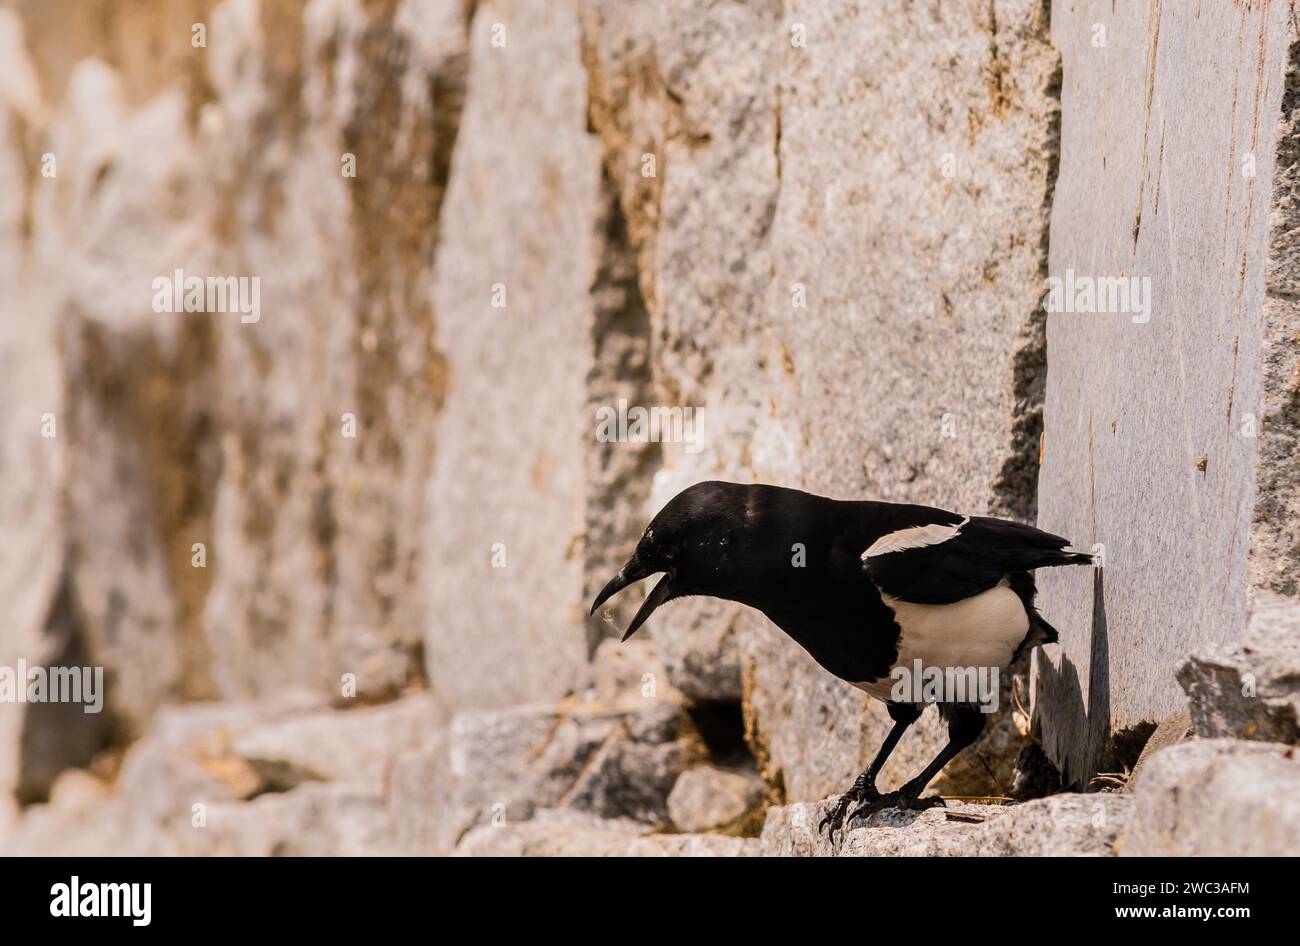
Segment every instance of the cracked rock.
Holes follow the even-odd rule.
[[[680,773],[704,760],[706,750],[688,716],[675,701],[658,699],[618,708],[597,703],[535,704],[503,710],[478,710],[459,713],[451,722],[446,753],[419,753],[398,763],[395,784],[416,789],[445,780],[446,787],[431,825],[418,818],[404,828],[434,852],[449,852],[469,830],[479,824],[500,825],[530,821],[540,809],[568,809],[608,819],[626,818],[649,827],[668,821],[667,798]]]
[[[1214,647],[1188,657],[1178,671],[1178,680],[1187,694],[1193,727],[1197,735],[1300,744],[1300,604],[1276,594],[1258,590],[1241,644]]]
[[[572,812],[541,811],[537,820],[521,824],[477,827],[467,835],[454,852],[455,856],[699,856],[703,857],[754,856],[758,851],[758,841],[706,834],[665,835],[649,833],[647,827],[630,822],[595,818]]]
[[[732,770],[706,765],[688,769],[679,776],[667,800],[668,813],[674,825],[683,832],[718,831],[727,833],[740,829],[747,816],[763,801],[767,793],[767,785],[752,771]]]
[[[1121,852],[1126,855],[1155,856],[1300,856],[1300,758],[1293,746],[1226,739],[1193,740],[1158,752],[1146,762],[1135,786],[1136,803]]]
[[[831,843],[817,827],[836,798],[769,809],[761,838],[761,853],[767,856],[1111,856],[1132,807],[1132,799],[1115,794],[1061,794],[1016,805],[1001,806],[960,804],[918,812],[881,811],[865,825],[851,829]],[[952,820],[950,814],[964,820]]]

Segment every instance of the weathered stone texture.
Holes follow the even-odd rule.
[[[1107,567],[1097,572],[1059,569],[1040,577],[1041,608],[1062,632],[1061,647],[1040,654],[1037,692],[1046,748],[1071,781],[1080,782],[1109,763],[1112,737],[1149,725],[1183,707],[1172,671],[1187,652],[1240,637],[1246,615],[1247,567],[1259,440],[1254,436],[1261,395],[1262,325],[1274,164],[1288,40],[1288,8],[1282,4],[1120,4],[1092,1],[1053,4],[1052,36],[1063,60],[1061,166],[1052,211],[1050,275],[1149,278],[1149,311],[1053,314],[1049,317],[1045,452],[1039,492],[1039,525],[1082,546],[1104,545]]]
[[[591,110],[641,264],[640,290],[650,312],[653,388],[661,402],[705,407],[703,450],[665,449],[643,521],[678,490],[701,478],[757,479],[837,494],[1027,513],[1033,509],[1035,386],[1041,384],[1039,303],[1047,206],[1055,164],[1056,64],[1040,3],[1018,2],[979,7],[891,5],[868,16],[837,5],[659,4],[585,3],[584,58],[590,78]],[[795,798],[816,798],[851,781],[888,728],[883,714],[827,675],[762,619],[728,605],[685,601],[657,615],[652,630],[675,685],[694,698],[743,698],[767,773]],[[901,781],[922,765],[944,738],[933,723],[914,732],[884,777]],[[1019,742],[1004,724],[985,752],[1007,786]],[[975,792],[1003,792],[976,761],[949,782]],[[642,175],[645,154],[657,158],[657,177]]]
[[[662,857],[667,856],[714,857],[755,856],[759,853],[757,840],[698,834],[673,835],[651,834],[624,823],[550,813],[533,822],[496,828],[488,826],[477,828],[467,835],[455,852],[456,856]]]
[[[705,749],[688,718],[673,700],[651,699],[621,709],[583,702],[560,706],[537,704],[502,710],[468,710],[456,716],[451,723],[444,756],[423,756],[411,763],[423,769],[426,780],[444,785],[438,806],[425,816],[435,823],[421,828],[436,852],[447,852],[474,825],[525,822],[542,809],[566,809],[608,819],[619,818],[651,826],[668,824],[667,798],[682,771],[704,759]]]
[[[1261,590],[1255,594],[1250,619],[1240,644],[1219,646],[1190,656],[1178,670],[1178,681],[1187,693],[1192,725],[1199,736],[1300,744],[1300,602]]]
[[[0,665],[13,667],[21,657],[37,663],[57,658],[56,647],[44,637],[64,570],[63,520],[59,494],[48,485],[61,479],[66,460],[63,440],[43,436],[43,417],[50,414],[56,424],[63,402],[56,346],[44,320],[35,316],[28,300],[44,291],[17,250],[31,224],[30,197],[20,183],[28,181],[36,169],[28,145],[31,125],[40,117],[40,89],[35,72],[24,51],[23,21],[11,10],[0,10],[0,182],[0,284],[0,409],[0,518],[6,539],[0,543],[0,594],[7,603],[7,617],[0,631]],[[87,758],[58,755],[44,762],[24,758],[24,733],[29,730],[35,706],[6,705],[0,712],[0,833],[14,814],[13,794],[22,781],[32,781],[24,768],[46,769],[86,763]],[[41,790],[48,791],[48,777],[41,776]]]
[[[436,342],[452,366],[448,399],[439,421],[436,457],[429,485],[430,624],[425,644],[427,673],[438,699],[451,709],[560,699],[588,678],[582,553],[584,448],[595,427],[584,416],[592,302],[587,294],[595,268],[594,220],[600,198],[599,151],[586,130],[585,78],[577,57],[578,23],[568,6],[520,2],[478,4],[471,30],[469,89],[445,212],[433,292],[439,319]],[[504,25],[505,47],[492,45],[494,24]]]
[[[1262,389],[1258,415],[1252,419],[1258,436],[1257,491],[1248,565],[1251,586],[1293,596],[1300,595],[1300,359],[1300,37],[1291,36],[1277,136],[1262,331]]]
[[[1136,751],[1157,719],[1173,742],[1185,736],[1177,664],[1197,734],[1295,742],[1295,442],[1295,81],[1283,4],[1205,4],[1199,24],[1181,4],[1074,3],[751,0],[179,0],[0,0],[0,601],[0,665],[86,663],[107,668],[108,712],[42,705],[0,706],[0,850],[6,853],[699,855],[1086,854],[1295,850],[1294,761],[1276,744],[1196,741],[1148,752],[1129,791],[982,804],[1057,791],[1061,780],[1033,739],[1082,783],[1120,733]],[[1061,649],[1003,679],[1000,714],[936,782],[952,809],[877,816],[833,844],[816,829],[822,813],[875,752],[890,723],[880,707],[826,673],[758,613],[712,599],[676,602],[626,645],[616,640],[640,600],[631,592],[590,617],[585,606],[631,551],[650,515],[679,490],[706,477],[778,483],[836,496],[917,502],[1013,516],[1107,549],[1106,570],[1042,576],[1044,614],[1064,633]],[[1043,316],[1044,275],[1151,275],[1153,316]],[[261,316],[154,312],[153,279],[174,273],[259,277]],[[621,405],[699,409],[688,443],[598,443],[596,411]],[[932,711],[906,737],[879,779],[889,789],[921,770],[947,737]]]
[[[607,504],[632,520],[613,559],[627,556],[651,514],[680,488],[710,476],[753,477],[747,457],[765,382],[755,372],[761,357],[765,294],[772,270],[766,242],[778,193],[774,57],[781,39],[778,4],[729,2],[720,5],[583,2],[583,60],[587,70],[592,125],[599,135],[611,184],[619,198],[639,270],[637,286],[648,315],[651,383],[642,386],[644,404],[690,407],[705,411],[696,445],[665,444],[654,462],[660,465],[646,500],[647,475],[626,497],[641,505],[630,513],[621,495]],[[736,606],[688,600],[663,611],[651,629],[675,685],[694,698],[739,700],[741,692]],[[605,451],[616,455],[641,452],[637,444],[617,444]]]
[[[301,683],[340,695],[342,674],[353,674],[359,697],[387,698],[420,678],[425,618],[423,517],[432,454],[431,431],[446,376],[432,341],[431,270],[441,201],[464,81],[465,27],[462,4],[449,0],[356,8],[327,4],[99,5],[101,32],[87,31],[75,3],[21,4],[4,12],[6,95],[3,108],[6,193],[5,267],[17,266],[14,318],[5,317],[5,357],[26,365],[16,374],[10,450],[38,443],[43,451],[16,464],[33,476],[5,485],[5,523],[40,542],[39,551],[8,545],[33,567],[7,650],[47,619],[62,587],[78,645],[110,674],[110,710],[124,737],[139,735],[159,706],[180,700],[251,695]],[[260,278],[260,320],[244,324],[240,311],[202,314],[155,312],[153,280],[179,269],[191,276],[234,275]],[[37,442],[46,411],[56,416],[57,439]],[[208,47],[191,47],[190,23],[208,26]],[[358,159],[355,179],[340,173],[345,152]],[[40,517],[58,508],[61,525],[41,526]],[[49,659],[30,643],[21,645],[28,659]],[[197,543],[207,565],[194,567]]]
[[[1300,856],[1300,761],[1293,746],[1222,739],[1197,740],[1161,751],[1151,758],[1136,786],[1136,804],[1120,854],[1141,856]]]
[[[305,854],[325,855],[382,854],[410,851],[389,810],[390,774],[398,759],[436,740],[436,713],[428,695],[408,697],[380,707],[342,711],[330,708],[307,690],[268,701],[197,704],[161,711],[147,735],[128,750],[111,786],[79,769],[66,771],[55,784],[48,803],[32,806],[16,831],[0,843],[5,854],[132,855],[221,854],[236,855]]]
[[[687,832],[738,830],[767,797],[767,785],[752,772],[728,770],[714,766],[698,766],[685,771],[678,777],[667,799],[667,810],[673,824],[679,830]]]
[[[229,269],[261,272],[266,315],[253,331],[229,321],[221,325],[218,433],[222,471],[212,502],[216,570],[206,609],[216,685],[222,694],[261,691],[280,682],[302,680],[337,691],[341,674],[354,673],[360,695],[386,697],[422,676],[428,558],[424,534],[434,418],[445,394],[448,369],[434,339],[432,267],[451,152],[458,133],[467,55],[462,3],[379,3],[366,16],[356,9],[319,5],[302,12],[265,3],[256,22],[241,22],[241,7],[224,7],[214,35],[235,33],[252,54],[241,54],[234,38],[214,43],[209,77],[228,114],[204,108],[198,124],[216,139],[227,186],[214,223],[219,234],[233,232]],[[356,156],[356,178],[340,174],[344,154]]]
[[[855,826],[832,842],[817,827],[834,799],[769,809],[760,842],[761,854],[771,856],[1112,856],[1133,806],[1132,799],[1118,794],[1062,795],[1006,807],[965,804],[919,812],[886,811],[873,815],[865,825]]]
[[[1019,447],[1035,419],[1034,305],[1054,159],[1055,63],[1040,6],[1027,0],[855,18],[854,10],[779,4],[476,3],[412,1],[368,5],[235,3],[102,11],[109,30],[54,39],[51,6],[22,4],[8,21],[15,58],[6,114],[23,114],[9,150],[28,184],[9,226],[35,247],[29,301],[50,315],[21,352],[50,349],[48,394],[68,421],[51,457],[74,471],[42,479],[50,508],[66,506],[68,591],[79,639],[111,669],[113,713],[135,737],[163,703],[251,695],[303,683],[336,698],[348,672],[364,698],[387,698],[426,676],[439,713],[558,699],[594,681],[590,657],[613,626],[581,615],[582,604],[628,551],[646,517],[676,490],[704,476],[759,478],[838,493],[1020,511],[1033,506]],[[774,790],[807,799],[843,786],[876,747],[884,718],[751,612],[701,601],[665,611],[639,677],[698,701],[744,704],[749,736]],[[144,286],[173,267],[262,277],[262,321],[156,315]],[[593,444],[594,408],[620,399],[706,408],[699,453],[680,445]],[[948,785],[1004,794],[1021,734],[1004,722],[984,747],[985,760],[952,771]],[[944,737],[927,721],[884,776],[896,782],[920,767]],[[41,633],[66,557],[55,552],[43,595],[27,634]],[[53,183],[34,178],[31,155],[48,140],[63,168]],[[71,251],[83,276],[63,287],[51,272]],[[205,51],[188,45],[193,21],[209,26]],[[151,60],[136,54],[142,35],[162,50]],[[208,568],[191,567],[194,542],[205,544]],[[671,785],[677,762],[647,763]],[[924,208],[914,226],[901,226],[900,208]],[[339,174],[343,154],[357,158],[356,178]],[[33,510],[33,490],[5,493]],[[404,765],[435,765],[433,747]],[[107,537],[131,535],[129,557]],[[897,75],[881,84],[870,61]]]

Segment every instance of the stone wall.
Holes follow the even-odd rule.
[[[846,854],[1208,853],[1244,786],[1229,779],[1188,816],[1206,829],[1178,834],[1179,786],[1240,757],[1268,785],[1293,785],[1295,766],[1218,720],[1256,720],[1229,697],[1245,656],[1206,649],[1244,639],[1251,588],[1279,596],[1251,634],[1291,640],[1296,576],[1294,225],[1294,83],[1281,4],[1224,4],[1197,27],[1176,4],[1070,6],[1025,0],[876,4],[678,0],[186,0],[0,0],[0,583],[11,619],[0,630],[0,664],[104,666],[108,709],[0,703],[0,849],[8,852]],[[827,796],[848,784],[884,737],[888,717],[751,611],[711,601],[676,602],[627,646],[615,639],[635,600],[588,618],[585,608],[668,497],[701,478],[772,482],[836,496],[919,502],[1019,518],[1108,549],[1105,571],[1044,577],[1043,609],[1064,643],[1005,683],[1002,715],[935,785],[971,799],[960,820],[881,816],[833,845],[815,831]],[[1044,313],[1044,279],[1069,267],[1095,276],[1151,275],[1152,319]],[[175,272],[259,277],[261,314],[154,312],[152,280]],[[1137,753],[1154,724],[1185,706],[1196,742],[1144,758],[1134,791],[1005,803],[1072,784]],[[700,410],[696,442],[599,443],[595,411],[620,402]],[[927,762],[946,736],[930,712],[891,759],[881,783],[900,783]],[[1270,656],[1266,719],[1286,716],[1289,649]],[[1286,852],[1282,833],[1252,850]]]
[[[870,496],[1032,516],[1043,363],[1040,303],[1048,208],[1057,162],[1058,64],[1040,3],[893,5],[869,12],[823,4],[669,4],[586,4],[583,21],[593,125],[601,140],[607,174],[618,187],[639,269],[650,370],[639,388],[651,404],[690,404],[706,409],[705,448],[691,455],[679,447],[640,461],[621,456],[630,445],[605,446],[605,465],[658,466],[649,501],[632,521],[598,534],[625,557],[649,516],[681,487],[705,478],[774,482],[841,497]],[[852,779],[889,727],[884,714],[828,676],[762,619],[715,603],[684,602],[656,617],[654,634],[674,683],[698,699],[744,699],[749,734],[768,776],[799,798],[820,797]],[[942,741],[938,720],[928,720],[885,770],[891,779],[917,767]],[[952,784],[973,794],[1002,792],[973,758],[948,773]],[[1015,754],[1007,723],[990,737],[989,759],[1007,787]],[[627,477],[613,480],[614,495],[595,496],[605,516],[627,518],[627,502],[641,497]],[[616,359],[597,358],[598,377],[621,370]],[[605,556],[594,591],[620,555]],[[654,179],[642,174],[646,155],[658,159]]]
[[[1050,273],[1064,278],[1137,277],[1150,287],[1146,310],[1054,314],[1048,326],[1048,375],[1039,524],[1084,546],[1103,545],[1107,566],[1098,573],[1058,570],[1041,578],[1043,612],[1057,617],[1063,645],[1040,654],[1038,684],[1045,745],[1072,782],[1117,765],[1113,745],[1141,739],[1153,723],[1183,708],[1183,695],[1166,669],[1198,646],[1241,639],[1251,585],[1296,592],[1294,365],[1294,317],[1283,295],[1292,234],[1279,219],[1270,247],[1270,218],[1289,207],[1294,144],[1290,113],[1282,114],[1291,16],[1284,4],[1124,4],[1093,2],[1058,9],[1052,32],[1064,62],[1062,158],[1051,223]]]
[[[5,443],[12,475],[0,487],[9,532],[5,576],[21,603],[3,632],[4,649],[38,661],[70,646],[107,669],[111,744],[140,736],[160,706],[181,701],[266,695],[300,684],[337,696],[350,673],[359,699],[386,699],[424,678],[422,653],[428,601],[425,497],[432,473],[434,421],[446,392],[448,368],[434,341],[432,261],[465,85],[468,11],[460,4],[230,4],[20,3],[0,11],[3,62],[5,334]],[[238,274],[260,278],[260,318],[154,312],[152,280],[179,269],[195,275]],[[6,710],[6,729],[40,725],[38,710]],[[59,764],[87,762],[82,741]],[[206,26],[206,46],[194,47],[193,23]],[[340,173],[349,154],[359,170],[354,179]],[[16,756],[8,741],[2,771],[10,772]]]

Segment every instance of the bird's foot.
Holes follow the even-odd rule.
[[[869,803],[883,796],[871,785],[858,789],[856,785],[840,797],[835,805],[826,815],[819,824],[818,832],[827,831],[829,842],[834,843],[836,832],[841,833],[846,814],[851,805],[857,802]]]
[[[850,825],[857,821],[868,817],[876,812],[889,807],[896,807],[900,805],[899,791],[893,791],[878,796],[873,799],[867,801],[854,810],[848,817]]]
[[[855,809],[847,818],[850,824],[860,819],[864,819],[881,810],[892,807],[900,811],[922,811],[935,807],[946,807],[944,800],[938,794],[919,799],[915,794],[904,789],[880,795]]]

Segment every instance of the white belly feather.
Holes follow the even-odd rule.
[[[901,632],[894,667],[904,667],[910,672],[918,659],[925,668],[1007,667],[1029,628],[1029,618],[1020,597],[1004,582],[978,595],[952,604],[935,605],[907,602],[882,593],[882,599],[893,611]],[[888,700],[895,680],[888,674],[878,679],[854,684],[877,699]]]

